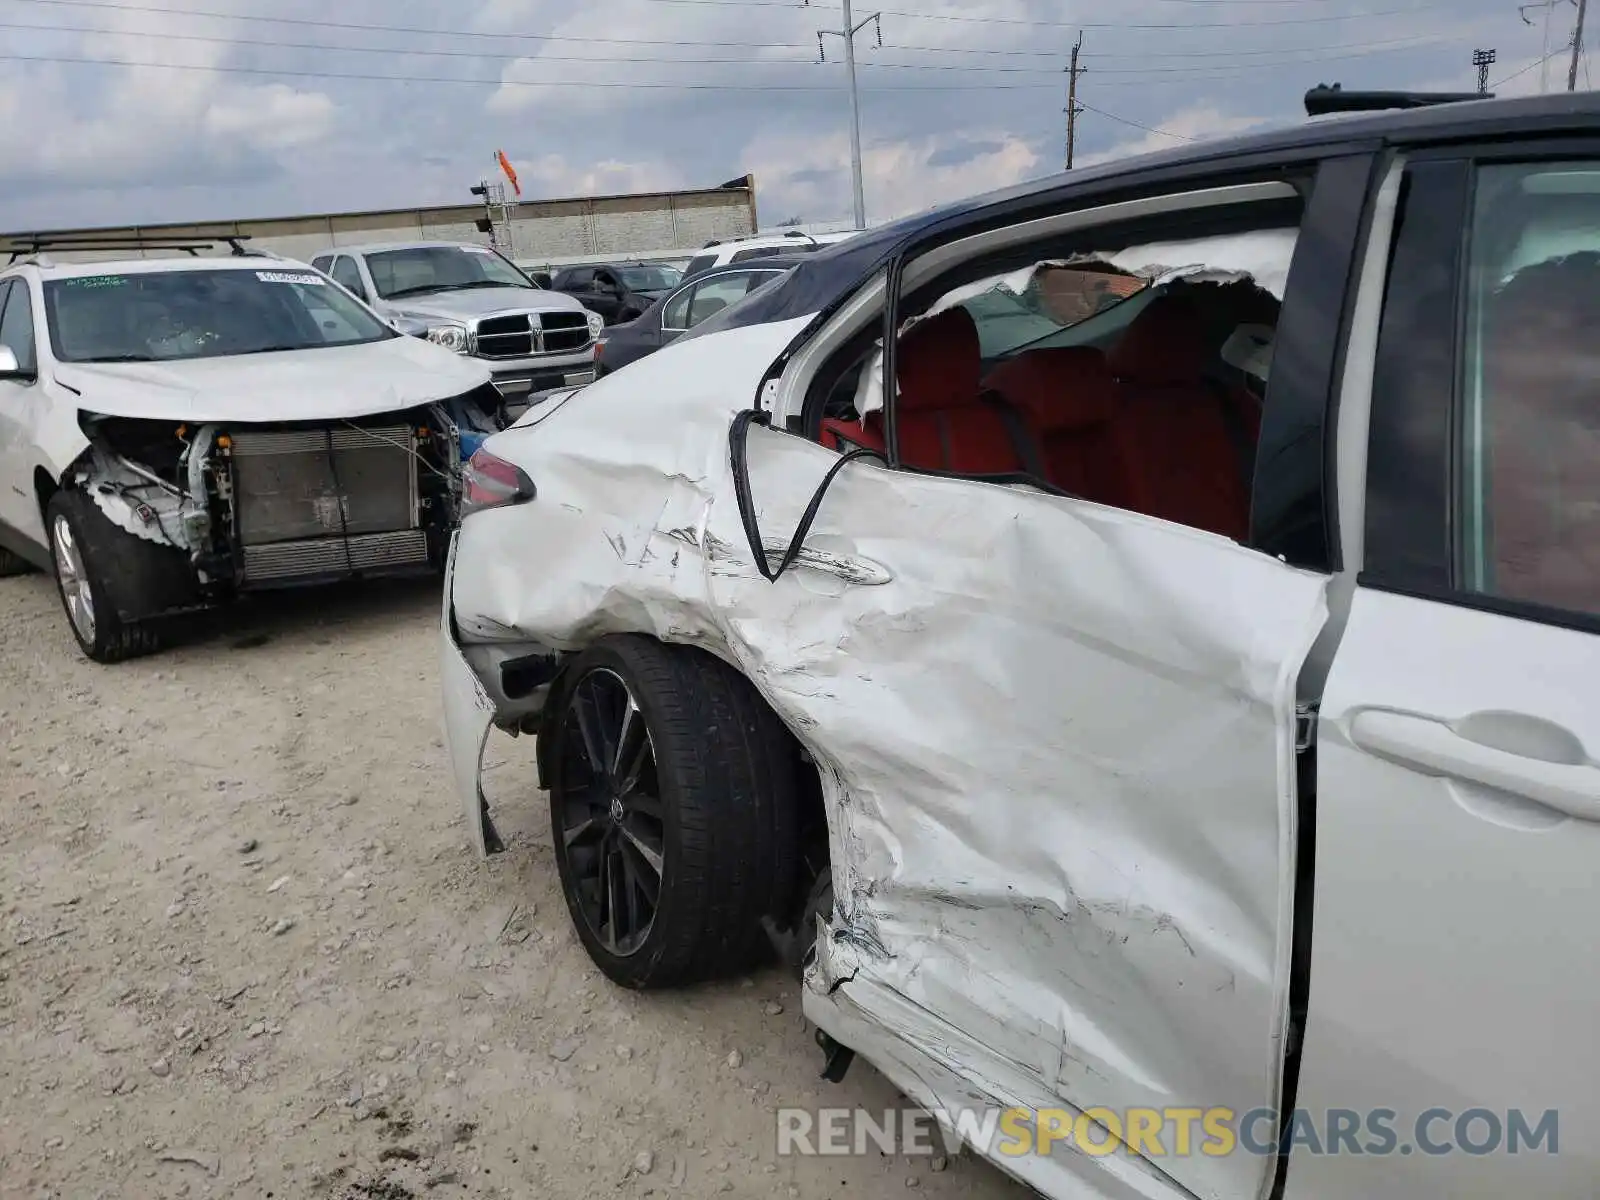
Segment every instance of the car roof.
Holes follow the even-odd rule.
[[[499,253],[497,248],[473,241],[440,239],[433,240],[393,241],[334,246],[317,252],[316,258],[341,254],[366,254],[376,252],[421,249],[438,249],[472,247]]]
[[[305,264],[295,260],[254,255],[239,256],[227,255],[68,262],[49,261],[46,254],[44,262],[38,258],[22,259],[10,268],[0,268],[0,273],[9,275],[14,268],[33,267],[46,279],[69,278],[115,274],[139,274],[210,270],[310,270]]]

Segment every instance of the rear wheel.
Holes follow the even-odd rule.
[[[641,989],[690,984],[747,968],[770,950],[761,919],[779,911],[791,894],[797,862],[795,772],[789,735],[746,679],[720,661],[699,650],[669,647],[642,637],[618,637],[602,642],[576,659],[567,672],[546,735],[556,740],[549,749],[552,837],[564,894],[578,933],[593,961],[614,983]]]
[[[159,612],[193,591],[188,564],[181,552],[140,539],[115,527],[82,491],[66,489],[53,494],[47,507],[46,521],[58,590],[70,627],[84,654],[98,663],[113,663],[155,652],[162,644],[160,628],[145,615]]]

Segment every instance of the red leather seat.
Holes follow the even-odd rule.
[[[1593,284],[1600,262],[1595,255],[1582,255],[1524,269],[1508,285],[1489,311],[1484,364],[1490,534],[1491,591],[1498,596],[1600,615],[1600,350],[1594,346],[1595,329],[1600,323],[1600,301]]]
[[[1208,356],[1203,321],[1192,300],[1169,294],[1155,299],[1138,315],[1107,355],[1107,365],[1117,384],[1118,411],[1111,427],[1128,470],[1129,503],[1133,511],[1242,540],[1248,535],[1249,497],[1244,465],[1223,409],[1224,400],[1205,380],[1203,372]]]
[[[1068,493],[1094,502],[1127,507],[1133,494],[1129,473],[1111,428],[1117,409],[1116,389],[1103,352],[1091,347],[1055,347],[1028,351],[997,366],[983,381],[984,388],[998,394],[1024,412],[1039,435],[1048,481]]]
[[[1023,432],[1008,423],[1002,409],[984,399],[980,390],[981,356],[977,328],[968,310],[956,306],[919,322],[900,336],[897,357],[898,392],[897,415],[901,462],[908,467],[976,475],[1023,473],[1027,467],[1014,438]],[[881,415],[873,412],[863,422],[867,431],[882,436]]]

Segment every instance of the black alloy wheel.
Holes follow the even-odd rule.
[[[792,905],[799,867],[797,745],[754,687],[732,667],[704,651],[631,635],[606,638],[570,661],[550,698],[539,734],[550,805],[552,841],[563,893],[580,940],[600,970],[621,986],[643,989],[687,985],[749,969],[773,953],[762,923]]]
[[[644,947],[656,919],[665,865],[665,821],[652,742],[642,711],[624,679],[613,670],[597,666],[578,679],[570,692],[560,731],[561,798],[553,801],[557,837],[567,862],[581,920],[610,954],[625,959]]]

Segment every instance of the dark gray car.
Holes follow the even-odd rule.
[[[708,270],[691,278],[657,300],[636,319],[607,328],[596,341],[595,366],[597,376],[610,373],[657,350],[706,319],[743,298],[746,294],[786,273],[799,260],[791,256],[773,256]]]

